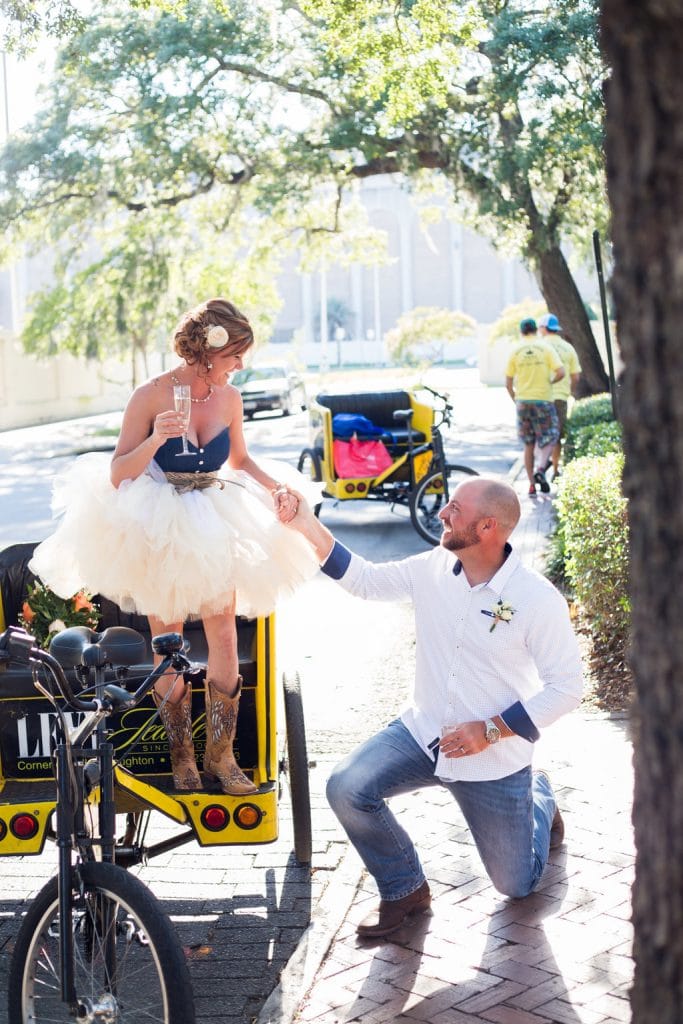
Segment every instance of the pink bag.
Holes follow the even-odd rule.
[[[392,459],[384,443],[378,440],[361,441],[354,435],[349,441],[333,440],[334,467],[338,478],[376,477],[392,464]]]

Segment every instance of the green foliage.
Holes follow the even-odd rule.
[[[619,450],[620,430],[618,425],[605,429],[596,429],[603,424],[615,424],[611,398],[610,394],[600,394],[578,400],[574,403],[567,422],[565,439],[563,449],[563,457],[565,462],[590,453],[591,437],[597,432],[599,436],[595,443],[595,454],[602,454],[612,450]],[[600,451],[600,444],[608,445],[604,452]]]
[[[0,160],[0,224],[8,241],[37,252],[49,245],[74,251],[74,262],[59,283],[70,290],[74,269],[83,270],[85,238],[144,214],[179,212],[187,226],[186,239],[208,238],[194,225],[202,218],[214,220],[214,255],[228,248],[256,265],[255,255],[235,229],[245,211],[271,224],[255,244],[262,256],[267,233],[271,250],[303,245],[313,263],[345,257],[376,263],[384,259],[382,236],[361,220],[357,202],[344,199],[354,182],[373,174],[439,172],[457,203],[500,245],[509,244],[537,272],[544,254],[571,240],[576,250],[586,236],[584,225],[604,222],[601,85],[604,71],[597,42],[597,0],[547,0],[541,20],[528,0],[481,0],[455,5],[423,0],[388,5],[380,0],[303,0],[299,3],[201,0],[114,0],[100,6],[59,55],[47,100],[32,126],[9,140]],[[36,5],[42,15],[60,10],[58,3]],[[168,278],[173,284],[175,265],[171,259]]]
[[[353,330],[354,312],[343,299],[329,297],[327,301],[327,322],[328,336],[333,339],[337,330],[343,330],[345,337],[351,337]],[[320,341],[321,331],[321,308],[319,307],[315,316],[315,326],[316,336]]]
[[[513,344],[520,340],[519,324],[523,318],[534,318],[537,322],[541,315],[547,311],[544,303],[525,298],[522,302],[505,307],[500,316],[492,326],[489,336],[490,343],[504,342]]]
[[[628,595],[628,543],[627,501],[622,492],[623,456],[618,452],[599,458],[580,458],[566,467],[557,504],[564,546],[566,575],[585,612],[596,639],[605,649],[623,653],[627,641],[630,622],[630,603]]]
[[[432,362],[443,360],[444,345],[465,337],[471,337],[476,331],[476,322],[464,313],[437,307],[415,307],[414,309],[401,315],[398,320],[396,326],[385,334],[385,340],[389,353],[396,362],[414,365],[421,361]]]
[[[72,0],[0,0],[0,14],[4,22],[0,35],[2,48],[22,55],[28,52],[42,34],[62,38],[74,33],[83,26],[83,19]]]
[[[573,428],[582,427],[586,425],[602,422],[608,422],[614,419],[611,397],[607,392],[578,400],[573,406],[568,424]]]
[[[28,587],[27,596],[19,616],[19,622],[36,640],[39,646],[47,649],[52,638],[63,629],[75,626],[85,626],[96,630],[99,620],[99,610],[92,600],[92,595],[83,590],[67,599],[61,598],[43,584],[38,581]]]
[[[549,537],[545,557],[545,563],[544,574],[557,586],[562,587],[567,586],[569,582],[566,575],[566,555],[564,534],[562,522],[558,521],[554,531]]]
[[[571,443],[566,440],[564,450],[564,458],[565,464],[575,459],[587,456],[600,457],[609,453],[622,451],[622,435],[621,426],[618,421],[611,421],[585,425],[572,432]]]
[[[160,323],[169,316],[170,266],[173,255],[173,240],[161,235],[162,227],[153,215],[141,215],[123,222],[122,227],[93,236],[92,242],[99,240],[102,245],[102,254],[85,265],[74,267],[79,251],[64,247],[53,267],[53,283],[32,296],[22,338],[26,351],[44,357],[60,350],[98,360],[108,355],[124,355],[139,352],[145,362],[149,348],[155,347]],[[172,234],[172,217],[166,217],[163,226]]]

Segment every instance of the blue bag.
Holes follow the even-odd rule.
[[[334,436],[342,438],[349,438],[356,434],[375,436],[379,436],[388,433],[385,429],[375,425],[371,420],[361,414],[339,413],[333,416],[332,424]]]

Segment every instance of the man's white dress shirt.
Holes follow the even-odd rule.
[[[471,587],[458,559],[442,547],[395,562],[377,564],[366,561],[337,542],[321,569],[351,594],[373,600],[406,600],[413,603],[416,632],[416,660],[413,704],[402,712],[402,720],[422,749],[431,756],[443,726],[487,719],[500,714],[515,733],[477,754],[456,758],[437,757],[436,775],[449,780],[489,780],[507,776],[530,764],[534,742],[540,730],[579,705],[582,689],[581,659],[565,599],[545,577],[523,566],[509,545],[506,561],[489,582]],[[508,620],[493,617],[499,601],[512,610]]]

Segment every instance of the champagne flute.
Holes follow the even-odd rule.
[[[187,442],[187,431],[189,426],[191,413],[191,387],[188,385],[177,385],[173,386],[174,404],[175,409],[184,419],[184,424],[182,438],[182,448],[181,452],[176,453],[176,457],[192,455],[193,453],[189,450]]]

